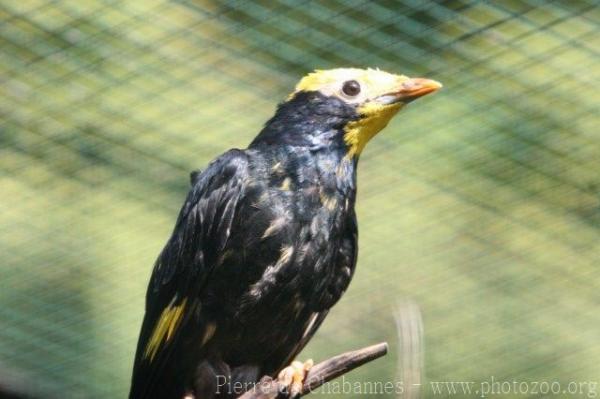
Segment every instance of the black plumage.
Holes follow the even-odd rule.
[[[291,362],[312,336],[330,309],[340,298],[350,282],[355,268],[357,252],[357,228],[355,212],[357,156],[350,156],[346,136],[348,123],[361,119],[360,107],[336,96],[325,95],[316,90],[299,90],[290,100],[280,105],[275,114],[247,149],[229,151],[215,160],[203,171],[192,174],[192,187],[177,220],[173,233],[156,262],[147,293],[146,310],[136,353],[130,398],[152,398],[181,399],[188,392],[194,392],[197,399],[236,397],[235,388],[256,381],[263,375],[273,375]]]

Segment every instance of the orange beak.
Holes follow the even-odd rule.
[[[410,78],[402,82],[400,90],[394,93],[398,101],[406,103],[410,102],[420,97],[436,91],[442,87],[442,84],[434,80],[422,78]]]

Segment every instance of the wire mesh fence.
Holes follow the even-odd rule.
[[[188,187],[188,174],[229,148],[246,146],[300,77],[311,70],[345,66],[376,67],[393,72],[431,77],[444,83],[444,91],[407,109],[364,151],[359,171],[360,254],[357,273],[350,289],[302,356],[318,359],[380,340],[396,343],[395,304],[406,298],[420,306],[425,344],[422,395],[434,396],[430,381],[556,380],[562,383],[598,380],[600,373],[600,300],[597,268],[600,257],[600,135],[598,130],[600,15],[595,1],[299,1],[215,2],[206,0],[72,1],[0,1],[0,107],[1,121],[0,140],[0,379],[16,375],[34,393],[57,398],[125,397],[151,265],[167,238]],[[392,355],[346,376],[353,381],[395,381],[400,360]]]

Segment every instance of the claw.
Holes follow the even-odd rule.
[[[290,399],[294,399],[300,396],[302,390],[305,377],[314,364],[312,358],[303,363],[299,361],[293,361],[290,366],[283,369],[278,375],[278,379],[282,387],[281,391]]]

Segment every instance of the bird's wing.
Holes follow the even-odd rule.
[[[146,303],[146,311],[140,334],[135,360],[130,398],[141,398],[156,397],[156,391],[166,389],[155,385],[165,383],[169,374],[177,372],[169,362],[181,331],[194,313],[199,311],[198,295],[212,270],[213,262],[223,250],[228,241],[233,220],[245,190],[248,174],[248,162],[246,153],[239,150],[231,150],[211,163],[203,172],[195,176],[194,183],[181,210],[172,235],[156,261],[147,292]],[[176,379],[183,378],[181,371],[170,383],[184,385]]]

